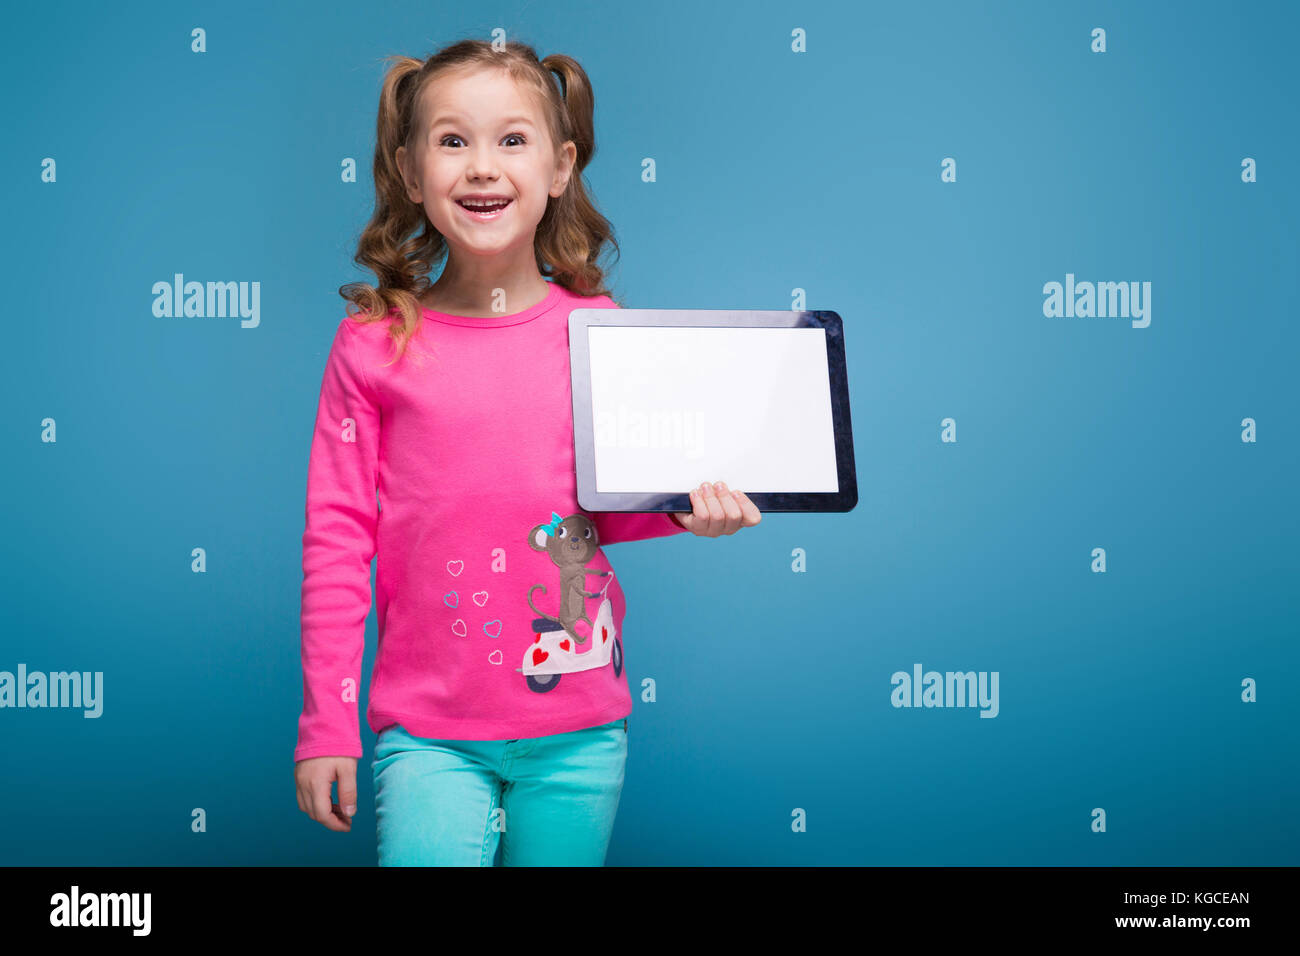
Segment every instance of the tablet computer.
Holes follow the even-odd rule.
[[[757,311],[578,308],[568,318],[578,504],[586,511],[643,512],[693,510],[687,493],[704,481],[723,481],[746,494],[762,512],[850,511],[857,498],[843,325],[834,311]]]

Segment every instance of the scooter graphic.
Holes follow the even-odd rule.
[[[621,675],[623,656],[621,642],[613,621],[612,604],[606,593],[614,576],[612,570],[600,593],[601,601],[586,651],[579,653],[574,642],[560,623],[543,618],[533,618],[535,637],[524,653],[523,667],[515,669],[523,673],[528,687],[537,693],[545,693],[557,686],[563,673],[579,672],[604,666],[612,660],[615,677]]]

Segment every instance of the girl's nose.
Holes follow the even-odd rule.
[[[467,177],[471,179],[495,179],[497,174],[494,163],[489,152],[476,150],[469,158],[469,164],[467,170]]]

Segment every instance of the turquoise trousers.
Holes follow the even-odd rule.
[[[478,741],[422,738],[409,734],[400,724],[387,727],[378,735],[373,763],[379,866],[494,866],[499,851],[501,866],[603,866],[622,790],[627,752],[627,720],[623,717],[604,724],[571,732],[534,738]]]

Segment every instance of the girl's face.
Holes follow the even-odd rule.
[[[558,158],[544,119],[532,97],[525,95],[503,69],[443,74],[426,89],[420,117],[425,126],[411,154],[402,146],[395,155],[411,200],[423,206],[430,221],[456,251],[489,256],[525,246],[531,251],[536,229],[546,209],[548,198],[562,195],[577,155],[573,142],[565,142]],[[483,197],[494,199],[505,208],[482,212],[471,211],[465,205]]]

